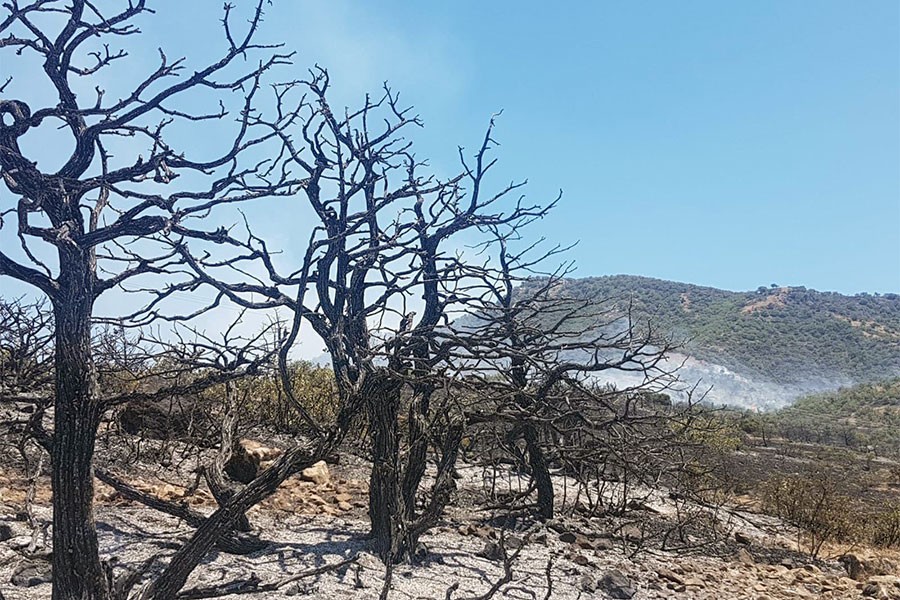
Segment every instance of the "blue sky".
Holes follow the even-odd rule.
[[[546,236],[562,241],[581,240],[573,253],[581,276],[630,273],[736,289],[779,283],[852,293],[863,291],[900,291],[900,2],[876,0],[869,2],[473,2],[280,2],[269,12],[272,39],[282,37],[299,50],[298,64],[319,62],[331,69],[336,86],[352,95],[388,79],[417,107],[427,124],[419,139],[437,166],[453,164],[456,145],[474,146],[491,113],[503,108],[498,131],[503,177],[529,179],[530,198],[551,198],[560,187],[565,197],[556,213],[540,226]]]
[[[458,145],[475,148],[492,113],[503,110],[497,129],[501,162],[494,181],[498,187],[512,179],[529,179],[528,198],[550,201],[561,188],[565,194],[558,210],[533,230],[560,243],[581,240],[572,253],[580,276],[629,273],[739,290],[777,283],[844,292],[900,292],[900,4],[895,1],[613,2],[549,3],[512,1],[392,2],[277,0],[269,10],[262,37],[297,50],[297,73],[316,62],[330,69],[338,102],[357,104],[366,90],[376,90],[385,79],[415,106],[427,125],[417,136],[418,152],[441,174],[455,170]],[[219,1],[180,3],[156,2],[158,15],[142,19],[144,51],[134,52],[137,63],[152,69],[156,45],[194,65],[222,48]],[[254,214],[263,227],[279,222],[280,215]]]

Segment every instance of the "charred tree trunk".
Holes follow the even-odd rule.
[[[399,422],[400,388],[395,383],[379,385],[377,391],[368,395],[367,401],[373,465],[370,477],[369,502],[370,532],[377,555],[387,564],[401,560],[406,550],[403,543],[403,523],[406,512],[400,487],[401,483],[399,459]]]
[[[523,438],[526,444],[526,448],[531,475],[537,492],[538,516],[544,520],[553,518],[554,512],[554,490],[548,464],[539,439],[539,433],[533,425],[529,423],[523,427]]]
[[[97,397],[97,377],[91,349],[91,323],[94,275],[90,267],[91,258],[80,252],[60,250],[60,288],[54,304],[56,346],[55,352],[56,388],[54,430],[52,442],[53,564],[53,600],[107,600],[109,596],[108,583],[100,561],[93,512],[93,459],[96,436],[102,410]]]
[[[452,474],[455,467],[463,430],[459,423],[451,423],[442,435],[441,457],[438,463],[435,482],[431,490],[430,499],[419,514],[416,509],[416,496],[425,472],[428,446],[427,419],[431,396],[430,390],[413,400],[409,414],[410,448],[402,469],[400,463],[400,431],[399,412],[402,386],[395,382],[388,382],[380,394],[370,394],[369,414],[372,445],[373,466],[370,480],[369,511],[374,549],[386,564],[415,559],[420,536],[437,523],[450,499],[451,493],[455,486]]]
[[[222,420],[219,450],[212,464],[204,470],[205,479],[210,490],[220,507],[224,506],[227,502],[236,492],[235,486],[229,484],[224,477],[225,466],[231,458],[236,443],[237,413],[234,398],[234,385],[230,382],[226,382],[225,389],[224,415]],[[236,530],[243,532],[252,531],[252,527],[246,513],[238,519],[235,526]]]
[[[425,387],[417,391],[416,396],[410,406],[409,417],[409,451],[403,478],[402,489],[402,494],[405,510],[405,516],[409,521],[415,517],[416,495],[426,469],[428,442],[426,421],[429,413],[432,391],[430,387]]]

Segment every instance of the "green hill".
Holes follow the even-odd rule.
[[[608,299],[623,311],[631,304],[635,320],[652,322],[663,331],[686,342],[687,353],[700,361],[722,366],[746,379],[763,381],[799,390],[826,389],[856,383],[872,382],[900,375],[900,296],[893,294],[878,295],[860,294],[851,296],[796,287],[762,287],[755,291],[737,292],[643,277],[618,275],[568,280],[564,285],[565,293],[581,298]]]
[[[882,382],[865,384],[800,398],[793,405],[767,416],[780,435],[799,441],[836,444],[856,448],[874,447],[881,452],[896,454],[900,451],[900,378]]]

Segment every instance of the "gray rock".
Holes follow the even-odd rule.
[[[628,600],[635,596],[637,591],[633,583],[623,574],[619,571],[615,570],[611,570],[604,574],[599,583],[598,587],[607,593],[611,598],[619,600]]]
[[[13,536],[13,531],[11,526],[7,524],[3,523],[4,524],[0,524],[0,541],[5,541],[11,539]]]
[[[576,534],[567,530],[559,535],[559,540],[564,543],[575,543],[578,539]]]
[[[27,563],[16,568],[11,576],[10,581],[14,586],[21,587],[32,587],[51,582],[51,568],[49,564]]]
[[[505,538],[505,544],[508,549],[515,550],[522,547],[524,544],[524,540],[518,536],[510,535]]]
[[[479,556],[495,562],[503,560],[503,550],[498,543],[491,541],[487,541],[484,548],[477,554]]]
[[[9,547],[15,550],[20,550],[26,548],[31,544],[32,540],[31,536],[21,536],[13,537],[7,541]]]
[[[864,585],[862,592],[862,595],[866,597],[881,598],[886,594],[878,583],[874,582],[870,582]]]
[[[644,538],[644,535],[640,528],[634,525],[626,525],[620,529],[619,534],[623,539],[630,543],[637,544],[642,542]]]

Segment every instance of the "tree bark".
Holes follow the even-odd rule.
[[[531,423],[523,425],[523,438],[525,442],[530,470],[537,492],[538,516],[544,520],[553,518],[554,512],[554,489],[546,458],[540,444],[538,431]]]
[[[212,464],[204,470],[206,482],[210,490],[220,507],[225,505],[230,497],[236,492],[236,488],[227,482],[224,475],[225,466],[231,458],[233,449],[236,442],[237,416],[234,398],[234,385],[230,382],[225,382],[225,391],[224,415],[222,421],[220,439],[220,447]],[[244,514],[238,520],[235,526],[236,530],[244,532],[253,531],[248,517]]]
[[[426,386],[422,386],[421,390],[417,390],[409,411],[409,450],[403,477],[402,490],[406,519],[411,520],[415,518],[416,496],[426,469],[428,442],[426,434],[426,421],[430,407],[430,401],[432,390]]]
[[[399,386],[383,385],[377,392],[368,395],[367,402],[372,449],[373,467],[370,475],[369,510],[371,533],[376,554],[387,564],[400,560],[404,551],[402,526],[405,514],[400,486],[399,459]]]
[[[91,349],[91,320],[94,291],[90,256],[78,251],[60,250],[60,280],[59,293],[54,299],[56,348],[55,352],[56,388],[54,427],[51,456],[52,468],[53,536],[53,600],[109,600],[108,583],[100,560],[93,511],[93,458],[96,436],[102,410],[97,397],[97,376]]]

